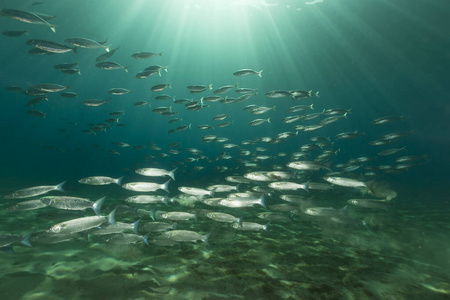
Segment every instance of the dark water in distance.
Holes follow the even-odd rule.
[[[13,255],[3,254],[2,260],[10,263],[2,275],[7,282],[25,282],[30,278],[39,283],[33,293],[16,295],[33,299],[52,294],[56,300],[73,292],[73,283],[83,281],[74,297],[96,298],[97,291],[87,283],[104,275],[77,267],[72,251],[81,255],[92,254],[92,259],[112,264],[125,273],[111,271],[97,286],[102,288],[132,271],[139,274],[148,261],[163,257],[168,263],[158,263],[156,276],[166,278],[157,287],[169,289],[149,291],[141,281],[128,278],[124,284],[134,292],[119,294],[132,299],[152,297],[210,298],[267,297],[369,299],[418,299],[425,297],[446,297],[450,291],[448,274],[438,266],[449,266],[448,219],[448,199],[450,132],[449,46],[450,4],[443,0],[341,1],[199,1],[43,1],[39,3],[4,0],[1,7],[44,13],[56,17],[47,22],[58,25],[54,34],[48,26],[23,23],[6,17],[0,18],[1,30],[27,30],[29,34],[18,37],[0,36],[0,86],[2,146],[0,152],[2,159],[0,190],[3,195],[26,187],[56,184],[66,180],[66,194],[95,200],[104,195],[108,197],[103,213],[107,213],[132,193],[117,186],[95,187],[78,184],[80,178],[96,175],[124,177],[124,181],[166,181],[162,178],[144,178],[134,173],[135,168],[156,167],[171,170],[177,167],[176,180],[170,184],[170,197],[179,195],[178,186],[205,187],[212,184],[227,184],[225,177],[259,170],[266,171],[285,166],[292,158],[276,156],[281,152],[294,154],[314,136],[330,137],[334,144],[325,149],[340,150],[328,160],[333,171],[340,170],[335,166],[360,157],[377,157],[349,175],[362,181],[377,180],[389,183],[398,196],[395,210],[390,212],[350,210],[349,214],[366,221],[373,230],[362,227],[335,230],[330,223],[302,215],[295,217],[298,223],[274,223],[269,233],[241,233],[233,240],[233,230],[212,228],[207,218],[182,228],[204,233],[213,230],[210,247],[189,244],[185,249],[147,250],[142,244],[104,250],[108,245],[75,241],[29,248],[15,245]],[[239,148],[224,149],[221,143],[202,143],[202,136],[209,134],[230,138],[229,142],[239,145],[242,141],[292,132],[295,125],[312,125],[328,116],[287,124],[282,119],[298,113],[287,112],[290,106],[314,104],[307,114],[335,108],[351,109],[346,118],[313,132],[301,132],[279,144],[257,143],[240,149],[253,151],[250,157],[239,155]],[[102,49],[78,49],[64,54],[28,55],[27,39],[44,39],[62,43],[69,37],[86,37],[119,48],[109,61],[129,66],[128,70],[101,70],[95,66],[95,58],[106,52]],[[56,223],[80,216],[49,208],[28,212],[8,212],[3,209],[19,200],[4,200],[2,207],[5,222],[0,227],[1,234],[39,233]],[[241,103],[212,103],[201,111],[187,111],[183,105],[153,99],[160,94],[196,100],[213,94],[210,90],[190,95],[187,85],[210,85],[215,89],[228,84],[257,89],[259,94]],[[11,85],[27,89],[38,83],[54,83],[70,87],[78,96],[70,100],[50,92],[48,99],[32,107],[24,106],[32,97],[5,89]],[[339,187],[333,192],[312,192],[319,206],[343,207],[349,198],[364,198],[357,190]],[[377,170],[375,177],[363,175],[373,167],[396,164],[394,158],[406,155],[420,156],[419,161],[405,171],[392,173]],[[319,96],[295,102],[289,98],[272,99],[263,95],[271,90],[320,90]],[[51,264],[27,269],[41,257],[44,262],[53,253],[67,263],[74,276],[52,269]],[[111,123],[106,131],[86,135],[92,124],[105,122],[112,111],[124,111],[117,122]],[[410,133],[392,145],[373,146],[368,143],[392,132]],[[134,75],[151,65],[168,66],[168,72],[137,80]],[[168,125],[169,118],[153,113],[151,109],[169,105],[182,121]],[[68,75],[52,68],[57,64],[78,62],[81,74]],[[242,109],[250,104],[276,108],[262,115],[253,115]],[[403,116],[403,121],[373,126],[370,121],[385,116]],[[199,281],[187,261],[205,267],[202,287],[191,283]],[[262,71],[262,76],[235,77],[232,72],[246,68]],[[111,101],[97,108],[80,104],[83,99],[106,99]],[[348,140],[336,140],[337,133],[363,131],[363,136]],[[208,159],[190,162],[184,159],[195,157],[186,148],[199,148]],[[243,254],[241,264],[249,269],[240,275],[235,266],[225,264]],[[164,54],[149,59],[137,60],[130,55],[142,51]],[[158,153],[168,153],[170,143],[180,143],[181,153],[158,158]],[[255,213],[266,211],[260,207],[234,214],[248,214],[248,221],[258,221]],[[376,156],[382,150],[403,147],[408,149],[392,156]],[[170,278],[180,264],[186,268],[182,282]],[[125,88],[133,91],[123,96],[108,95],[109,88]],[[162,92],[151,92],[150,87],[161,83],[173,85]],[[270,117],[270,123],[249,127],[252,119]],[[301,249],[318,260],[299,258],[296,247]],[[303,160],[314,160],[324,149],[315,149]],[[72,287],[55,291],[52,287],[59,280]],[[327,172],[323,170],[304,180],[318,181]],[[190,130],[171,133],[167,131],[190,123]],[[28,109],[46,112],[45,118],[29,115]],[[232,289],[244,277],[249,279],[249,286]],[[223,121],[213,121],[212,117],[223,113],[231,115]],[[213,283],[220,277],[228,288],[218,289]],[[405,285],[397,290],[389,284],[397,279]],[[297,273],[308,274],[313,282],[306,284],[306,278],[296,278]],[[196,128],[204,123],[217,128],[203,131]],[[132,105],[141,100],[152,103],[150,107]],[[280,203],[279,191],[267,202]],[[225,121],[234,122],[223,129],[214,126]],[[112,142],[124,142],[134,147],[120,148]],[[162,151],[150,150],[148,143],[155,143]],[[215,260],[203,265],[199,262],[207,256]],[[222,96],[235,97],[241,96],[232,90]],[[258,154],[271,156],[266,160],[253,159]],[[249,160],[257,164],[255,168],[244,166]],[[190,207],[173,206],[171,210],[186,210]],[[265,147],[269,151],[258,153],[255,147]],[[211,209],[201,204],[196,204],[195,209]],[[299,271],[304,262],[311,269]],[[221,153],[229,154],[232,159],[222,159]],[[379,280],[377,273],[390,275]],[[14,261],[19,261],[20,266],[15,272]],[[122,221],[136,221],[131,215]],[[235,252],[240,247],[250,252]],[[205,167],[195,172],[195,166]]]

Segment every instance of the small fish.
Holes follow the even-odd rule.
[[[169,180],[162,184],[147,182],[133,182],[124,184],[121,186],[125,189],[133,191],[146,192],[150,192],[159,190],[163,190],[169,193],[169,191],[168,187],[171,180],[170,178]]]
[[[278,190],[295,190],[302,189],[308,192],[309,192],[308,186],[309,184],[309,182],[305,183],[306,184],[301,184],[290,182],[283,182],[279,181],[281,182],[273,182],[268,185],[271,188]]]
[[[394,154],[400,151],[405,150],[406,152],[406,147],[401,147],[403,148],[394,148],[385,150],[378,153],[379,156],[385,156]]]
[[[332,217],[338,216],[341,215],[346,214],[346,210],[347,206],[346,206],[342,209],[337,209],[330,207],[311,207],[304,210],[304,213],[313,216]]]
[[[89,199],[77,197],[63,196],[47,196],[40,198],[40,201],[46,205],[56,208],[66,210],[85,210],[88,208],[92,208],[96,215],[100,215],[101,208],[103,204],[106,197],[103,197],[94,202],[90,201]]]
[[[62,234],[66,234],[78,232],[86,231],[90,229],[98,227],[103,224],[108,222],[113,225],[115,224],[115,216],[116,208],[107,216],[95,216],[85,217],[74,219],[53,225],[46,231],[48,232]]]
[[[23,22],[32,24],[36,24],[48,26],[54,33],[55,31],[56,25],[53,25],[49,23],[43,18],[38,14],[19,10],[11,9],[2,9],[0,12],[0,16],[5,16]]]
[[[270,118],[266,119],[257,119],[253,120],[247,124],[251,125],[249,126],[255,126],[263,124],[265,122],[271,123],[270,122]]]
[[[22,201],[6,208],[6,210],[11,211],[24,211],[33,210],[41,208],[48,206],[42,202],[40,199],[34,199],[36,200],[32,200]]]
[[[189,89],[190,93],[200,93],[208,89],[211,90],[212,90],[212,84],[207,85],[209,86],[201,85],[193,85],[187,86],[187,89]]]
[[[404,116],[397,117],[393,116],[387,116],[389,117],[384,117],[378,118],[372,121],[371,124],[377,125],[382,124],[384,124],[397,121],[403,121],[404,117]]]
[[[122,95],[127,94],[131,92],[132,91],[127,89],[121,88],[112,88],[107,91],[108,94],[117,95]]]
[[[149,233],[144,236],[139,235],[134,233],[135,234],[127,233],[113,233],[105,238],[105,242],[113,244],[125,245],[128,244],[134,244],[138,242],[142,241],[146,244],[149,245],[148,239]]]
[[[360,136],[367,135],[363,132],[353,131],[355,132],[346,132],[340,133],[335,136],[336,139],[341,139],[346,140],[355,138]]]
[[[214,190],[207,190],[198,188],[181,186],[182,187],[178,187],[178,190],[186,194],[198,196],[209,196],[214,197]]]
[[[163,90],[168,87],[171,88],[172,88],[171,83],[167,84],[159,84],[154,86],[150,88],[152,90],[150,91],[158,92]]]
[[[125,199],[126,202],[133,203],[143,204],[158,203],[163,203],[167,205],[168,204],[167,197],[168,196],[150,195],[135,195],[137,196],[132,196]]]
[[[110,50],[110,51],[100,55],[96,58],[96,62],[99,62],[104,61],[108,59],[113,56],[113,54],[121,47],[118,47],[112,50]]]
[[[64,53],[72,51],[76,52],[76,48],[72,48],[60,43],[55,42],[51,41],[35,39],[31,39],[26,42],[27,45],[31,45],[37,48],[47,52],[54,53]]]
[[[205,215],[209,218],[216,221],[220,222],[231,223],[235,223],[242,224],[242,217],[240,218],[235,217],[229,214],[218,212],[209,212]]]
[[[183,230],[171,230],[173,231],[168,231],[163,234],[163,236],[174,241],[181,242],[194,242],[201,241],[208,245],[209,245],[209,238],[211,233],[209,233],[205,235],[201,235],[193,231]]]
[[[60,96],[64,97],[65,98],[75,98],[78,94],[79,93],[69,92],[62,92],[61,94],[60,92]]]
[[[249,198],[239,197],[227,198],[223,199],[218,202],[219,205],[228,207],[232,208],[251,207],[256,204],[258,204],[264,207],[266,207],[265,200],[265,195],[263,194],[258,198]]]
[[[96,67],[100,69],[107,70],[123,69],[125,72],[129,72],[128,71],[129,66],[125,67],[117,63],[113,62],[100,62],[96,64]]]
[[[105,185],[113,183],[119,185],[120,187],[121,183],[121,182],[124,177],[114,178],[103,176],[93,176],[84,178],[78,180],[79,183],[90,185]]]
[[[322,178],[335,185],[337,185],[347,187],[361,188],[365,188],[367,187],[366,183],[356,180],[350,178],[338,177],[327,176]]]
[[[287,165],[287,167],[297,170],[301,170],[303,171],[308,170],[312,170],[316,171],[321,169],[325,169],[329,171],[331,171],[331,169],[326,165],[310,161],[292,161],[294,162],[289,162]]]
[[[27,90],[28,94],[30,92],[39,92],[46,93],[59,92],[63,90],[70,89],[71,86],[65,86],[57,84],[48,83],[44,83],[42,84],[38,84],[34,85]]]
[[[73,38],[68,38],[64,41],[68,44],[76,47],[93,49],[102,48],[109,52],[109,46],[106,46],[101,43],[98,42],[90,39],[80,37],[77,37]]]
[[[166,169],[152,168],[143,168],[135,170],[136,173],[144,176],[157,177],[161,177],[168,176],[174,180],[175,180],[175,171],[178,169],[176,168],[170,171],[164,170]]]
[[[269,98],[278,98],[291,97],[291,93],[287,91],[281,91],[277,90],[279,91],[271,91],[266,93],[265,96]]]
[[[39,186],[22,189],[11,193],[4,196],[5,199],[18,199],[32,197],[41,195],[54,190],[64,192],[63,188],[62,188],[66,181],[56,185],[46,186]]]
[[[275,111],[275,107],[277,106],[270,107],[272,108],[268,107],[266,107],[260,106],[262,107],[258,107],[250,111],[252,112],[249,113],[254,114],[263,114],[271,110]]]
[[[232,227],[235,229],[245,231],[256,231],[263,230],[267,232],[268,232],[269,228],[270,222],[264,225],[252,222],[243,222],[240,224],[236,223],[232,224]]]
[[[111,99],[109,98],[105,100],[95,99],[87,99],[82,101],[81,103],[87,106],[92,106],[94,107],[102,105],[106,103]]]
[[[24,31],[4,31],[1,33],[5,36],[10,37],[19,37],[25,34],[28,35],[28,31],[26,30]]]
[[[29,110],[28,113],[33,116],[41,117],[45,118],[45,117],[47,113],[44,113],[40,111],[34,110]]]
[[[237,85],[226,85],[228,86],[223,86],[218,89],[212,92],[215,94],[223,94],[229,91],[235,87],[237,87]]]
[[[257,95],[258,93],[258,89],[248,88],[239,88],[235,90],[236,93],[243,94],[248,94]]]
[[[262,77],[261,73],[262,73],[263,70],[259,71],[259,72],[249,69],[242,69],[233,73],[234,76],[238,76],[240,77],[244,76],[259,75],[257,76]]]
[[[385,210],[389,208],[393,207],[393,202],[389,201],[372,199],[351,199],[346,201],[348,202],[346,203],[357,206],[362,207],[376,209],[383,209]]]
[[[161,214],[161,218],[173,221],[182,221],[191,219],[195,219],[197,222],[197,218],[198,214],[197,213],[195,214],[184,212],[167,212]]]
[[[145,52],[138,52],[133,54],[132,53],[131,57],[137,59],[146,59],[151,58],[157,56],[162,56],[163,52],[159,53]]]

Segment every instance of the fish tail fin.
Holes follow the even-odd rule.
[[[120,177],[114,180],[114,183],[120,186],[121,186],[123,178],[125,177],[123,176],[121,177]]]
[[[210,246],[209,242],[209,238],[212,232],[209,232],[209,233],[202,237],[202,241],[209,246]]]
[[[101,198],[96,201],[95,202],[93,205],[93,209],[96,215],[99,216],[101,211],[102,206],[106,197],[107,196],[105,196]]]
[[[270,121],[270,118],[268,118],[267,121],[268,123],[272,123]]]
[[[310,183],[310,181],[307,181],[307,182],[303,184],[303,188],[306,192],[310,193],[309,187]]]
[[[319,97],[319,91],[318,91],[316,92],[315,92],[314,96]]]
[[[171,171],[170,171],[169,175],[172,179],[173,180],[175,181],[175,171],[178,169],[176,168],[174,169]]]
[[[198,221],[198,216],[200,212],[200,209],[196,211],[194,215],[194,218],[197,223]]]
[[[110,48],[111,44],[109,46],[108,44],[105,48],[106,51],[109,52],[110,52]]]
[[[29,241],[29,239],[31,235],[32,234],[26,234],[21,241],[22,244],[28,246],[28,247],[32,247],[32,246]]]
[[[208,89],[211,90],[213,89],[213,84],[212,83],[208,85]]]
[[[128,66],[123,68],[125,72],[129,73],[128,72],[128,68],[131,66]]]
[[[164,52],[161,52],[157,55],[162,56]]]
[[[67,180],[63,182],[62,182],[56,186],[56,190],[61,192],[65,192],[63,188],[62,189],[63,185],[67,182]]]
[[[117,207],[113,209],[107,217],[108,218],[108,222],[112,225],[116,225],[117,224],[115,219],[115,215],[116,213]]]
[[[143,235],[143,240],[146,245],[150,246],[149,241],[148,243],[148,238],[150,234],[150,232],[148,232],[144,237]]]
[[[138,228],[141,221],[143,219],[141,218],[139,219],[133,223],[132,224],[132,228],[131,230],[137,234],[138,234]]]
[[[149,215],[154,222],[156,215],[156,209],[152,209],[149,214]]]
[[[263,229],[267,232],[269,232],[269,227],[271,223],[272,222],[268,222],[268,223],[264,225]]]
[[[163,200],[162,200],[164,204],[168,206],[169,201],[168,203],[169,198],[166,194],[163,198]]]
[[[257,76],[262,77],[262,74],[260,74],[264,71],[262,70],[256,73],[259,75]]]
[[[50,29],[55,33],[56,31],[56,27],[58,27],[58,25],[50,25]]]
[[[170,179],[163,184],[161,189],[162,189],[168,193],[170,193],[168,188],[169,184],[172,179]]]
[[[260,200],[259,204],[265,208],[266,208],[266,202],[265,204],[266,198],[265,194],[262,194],[259,200]]]
[[[242,227],[242,223],[243,217],[239,217],[238,219],[238,223],[239,227],[243,228]]]

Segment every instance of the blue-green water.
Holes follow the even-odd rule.
[[[29,31],[20,37],[0,36],[2,118],[0,123],[2,135],[0,192],[4,195],[28,187],[64,183],[64,195],[96,199],[107,196],[101,212],[105,215],[118,206],[116,221],[132,223],[142,216],[142,223],[153,222],[148,214],[134,215],[133,208],[198,213],[198,220],[178,221],[178,228],[206,234],[212,231],[208,246],[202,242],[160,247],[155,241],[161,233],[150,232],[150,247],[142,242],[118,245],[84,232],[78,237],[62,243],[36,243],[32,241],[57,223],[95,214],[89,209],[84,212],[47,207],[29,211],[12,211],[7,208],[25,199],[3,199],[1,206],[0,236],[30,234],[31,248],[16,241],[1,252],[1,299],[247,299],[445,299],[450,292],[448,269],[450,264],[448,216],[449,116],[449,39],[447,34],[449,6],[445,1],[316,1],[177,1],[21,1],[4,1],[2,7],[56,16],[47,22],[57,25],[55,33],[47,25],[29,24],[6,17],[0,18],[1,31]],[[203,188],[213,184],[232,184],[225,178],[257,171],[283,170],[294,176],[288,180],[254,181],[239,185],[241,193],[279,181],[325,183],[326,170],[299,172],[285,165],[296,160],[315,161],[328,149],[334,154],[318,161],[337,173],[350,166],[353,171],[333,174],[367,183],[384,182],[396,195],[390,208],[379,210],[348,205],[344,222],[305,214],[307,207],[344,207],[350,198],[384,199],[377,194],[363,194],[359,189],[337,186],[330,190],[266,191],[266,207],[233,208],[181,201],[180,186]],[[136,194],[117,185],[91,186],[77,182],[87,176],[124,177],[123,181],[165,182],[165,178],[139,176],[133,170],[148,167],[176,170],[176,180],[169,183],[170,204],[134,205],[123,200]],[[64,54],[30,55],[29,38],[61,42],[74,36],[105,42],[111,50],[120,47],[109,60],[126,67],[128,71],[98,69],[95,59],[106,50],[79,48]],[[201,111],[190,111],[171,100],[154,100],[157,95],[199,100],[225,84],[258,90],[258,94],[240,103],[206,102]],[[252,222],[267,224],[256,215],[263,212],[280,212],[285,220],[272,220],[269,232],[234,230],[231,224],[216,222],[205,216],[210,211],[225,212]],[[33,106],[25,105],[33,96],[10,90],[11,85],[25,90],[43,82],[67,86],[78,95],[70,99],[49,92],[46,99]],[[321,115],[315,119],[284,123],[284,117],[310,114],[338,108],[350,110],[346,117],[309,133],[293,128],[298,125],[314,125],[329,115]],[[317,90],[320,96],[294,101],[290,97],[275,99],[264,95],[270,91]],[[302,159],[292,155],[318,135],[329,139],[330,144],[307,152]],[[388,133],[408,133],[391,144],[376,147],[369,143]],[[77,62],[80,74],[69,75],[52,68],[56,64]],[[142,80],[134,76],[153,64],[169,68]],[[289,209],[273,205],[290,204],[280,198],[288,193],[306,198]],[[276,108],[257,116],[243,109],[250,104]],[[384,116],[402,116],[402,120],[377,126],[370,122]],[[232,74],[241,69],[263,70],[260,76],[237,77]],[[189,93],[187,85],[212,85],[213,89],[195,94]],[[84,99],[112,99],[97,108],[81,104]],[[148,51],[163,55],[141,60],[130,57],[133,53]],[[178,113],[172,117],[158,115],[151,110],[165,106]],[[288,113],[290,106],[313,104],[313,108],[300,113]],[[364,134],[349,140],[335,138],[339,133],[356,131]],[[202,143],[206,134],[230,139],[225,142]],[[132,93],[118,96],[106,93],[111,88],[128,88]],[[377,155],[382,150],[406,147],[401,152],[385,156]],[[151,86],[170,83],[172,88],[152,93]],[[271,120],[256,127],[247,124],[256,118]],[[117,122],[107,123],[114,111],[123,111]],[[405,165],[394,160],[403,156],[415,156]],[[286,139],[274,139],[282,132],[298,133]],[[234,98],[240,96],[234,89],[220,96]],[[231,115],[223,121],[212,120],[218,113]],[[186,131],[168,132],[182,125],[191,125]],[[44,113],[45,118],[29,114],[30,109]],[[199,130],[197,126],[209,124],[215,129]],[[227,149],[222,146],[228,142],[240,146]],[[151,105],[135,106],[136,101],[146,101]],[[106,124],[105,130],[95,131],[99,123]],[[190,153],[189,148],[201,150],[201,155]],[[215,125],[231,121],[231,125],[221,128]],[[178,123],[167,123],[171,118],[182,118]],[[217,193],[216,197],[226,198],[229,193]],[[116,143],[127,143],[132,147],[120,147]],[[271,143],[260,140],[271,137]]]

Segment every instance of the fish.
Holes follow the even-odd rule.
[[[252,172],[245,174],[244,173],[244,178],[254,181],[275,181],[276,179],[267,174],[269,172],[259,171],[255,171],[257,172]],[[241,182],[244,183],[246,182]]]
[[[278,190],[295,190],[302,189],[308,192],[309,192],[308,186],[309,184],[309,182],[302,184],[295,183],[291,182],[284,182],[278,181],[280,182],[273,182],[268,185],[271,188]]]
[[[292,161],[294,162],[289,162],[286,166],[293,169],[298,170],[303,170],[301,171],[310,170],[316,171],[321,169],[325,169],[329,171],[331,171],[331,170],[328,165],[326,165],[310,161]]]
[[[90,201],[89,199],[77,197],[65,196],[48,196],[40,198],[40,201],[47,206],[65,210],[85,210],[88,208],[92,208],[96,215],[100,215],[101,209],[102,206],[106,197],[103,197],[94,202]]]
[[[235,186],[219,184],[215,185],[211,185],[206,188],[208,190],[213,190],[216,192],[223,192],[238,191],[239,187],[239,185]]]
[[[68,89],[70,89],[71,86],[65,86],[57,84],[47,83],[41,83],[43,84],[38,84],[34,85],[27,90],[27,92],[36,92],[34,91],[45,93],[50,93],[59,92]]]
[[[243,94],[248,94],[257,95],[258,93],[258,89],[248,88],[239,88],[235,90],[236,93]]]
[[[347,213],[346,212],[347,206],[345,206],[345,207],[341,209],[337,209],[330,207],[311,207],[304,210],[304,213],[308,215],[314,216],[329,217],[333,217],[342,215]]]
[[[59,96],[66,98],[74,98],[79,95],[77,94],[79,93],[69,92],[63,92],[59,94],[61,95]]]
[[[263,194],[258,198],[251,198],[239,197],[227,198],[223,199],[218,202],[219,205],[228,207],[233,208],[251,207],[256,204],[260,205],[265,208],[266,207],[265,200],[265,195]]]
[[[144,176],[157,177],[161,177],[168,176],[174,180],[175,180],[175,171],[178,169],[176,168],[170,171],[164,170],[166,169],[152,168],[141,168],[134,171],[136,172],[136,173]]]
[[[163,236],[174,241],[181,242],[194,242],[201,241],[208,245],[209,247],[209,238],[211,234],[212,233],[209,233],[205,235],[201,235],[196,232],[187,230],[171,230],[173,231],[168,231],[163,234]]]
[[[257,119],[253,120],[247,124],[251,125],[249,126],[255,126],[263,124],[265,122],[271,123],[270,122],[270,118],[266,119]]]
[[[171,223],[173,224],[162,222],[156,222],[155,221],[151,222],[141,223],[140,228],[142,231],[147,232],[157,232],[170,230],[175,229],[176,226],[174,225],[177,223]]]
[[[370,123],[376,125],[389,123],[397,121],[402,121],[404,120],[404,116],[398,116],[400,117],[393,116],[389,116],[385,117],[377,118]]]
[[[100,55],[96,58],[96,62],[101,62],[106,60],[113,56],[113,55],[120,47],[120,46],[112,50],[110,50],[110,51]]]
[[[252,222],[242,222],[241,224],[235,223],[232,224],[232,228],[239,230],[246,231],[256,231],[263,230],[267,232],[269,231],[269,228],[270,222],[264,225]]]
[[[271,110],[275,111],[275,107],[277,106],[270,107],[272,108],[268,107],[265,107],[261,106],[263,107],[258,107],[250,111],[252,112],[249,113],[254,114],[263,114]]]
[[[25,211],[38,209],[48,206],[39,199],[35,199],[33,200],[22,201],[6,208],[6,210],[11,211]]]
[[[263,70],[257,71],[255,71],[251,69],[242,69],[233,73],[234,76],[242,77],[244,76],[259,75],[257,76],[262,77],[261,73],[262,73]]]
[[[81,103],[87,106],[92,106],[94,107],[102,105],[106,103],[111,99],[109,98],[105,100],[97,99],[88,99],[81,101]]]
[[[28,110],[30,111],[26,111],[33,116],[41,117],[45,118],[45,117],[47,113],[41,112],[42,111],[32,110]]]
[[[367,186],[364,182],[349,178],[339,177],[327,176],[322,178],[335,185],[337,185],[345,187],[364,188],[367,188]]]
[[[281,213],[275,212],[263,212],[257,214],[257,217],[264,220],[269,220],[270,222],[275,221],[292,221],[292,218],[289,216]]]
[[[292,96],[290,92],[286,91],[285,91],[276,90],[272,91],[265,93],[265,96],[269,98],[279,98],[290,97]]]
[[[68,38],[64,40],[68,44],[76,47],[93,49],[102,48],[109,52],[109,46],[106,46],[96,41],[86,38],[78,37],[74,37],[76,38]]]
[[[205,215],[209,218],[215,221],[229,223],[235,223],[242,224],[242,217],[238,218],[233,216],[233,215],[228,214],[219,212],[209,212]]]
[[[193,85],[187,86],[187,89],[189,89],[190,93],[199,93],[204,91],[208,89],[211,90],[212,90],[212,84],[207,85],[209,86],[201,85]]]
[[[72,51],[76,52],[76,48],[69,47],[63,44],[56,42],[45,40],[35,39],[31,39],[26,42],[27,45],[31,45],[36,48],[40,49],[47,52],[53,53],[57,53],[61,54],[62,53],[66,53]]]
[[[394,148],[385,150],[378,153],[377,155],[382,156],[384,156],[391,155],[403,150],[407,151],[405,146],[401,148]]]
[[[163,190],[169,193],[169,189],[168,189],[171,179],[169,179],[169,180],[162,184],[147,182],[133,182],[127,183],[122,185],[122,188],[133,191],[144,192],[150,192],[159,190]]]
[[[70,220],[56,224],[50,227],[46,232],[62,234],[67,234],[86,231],[90,229],[98,227],[103,224],[108,222],[113,225],[116,223],[115,218],[116,208],[107,216],[92,216],[79,218]]]
[[[194,214],[185,212],[167,212],[161,214],[161,218],[173,221],[181,221],[185,220],[194,219],[197,221],[197,219],[198,213]]]
[[[219,88],[212,92],[215,94],[223,94],[229,91],[235,87],[237,87],[237,85],[225,85],[227,86],[223,86]]]
[[[29,247],[31,247],[31,245],[29,241],[29,239],[31,235],[29,234],[25,235],[7,234],[1,234],[0,237],[0,249],[16,243],[20,243]]]
[[[5,16],[23,22],[33,24],[43,25],[48,26],[54,33],[57,26],[49,23],[39,15],[38,14],[24,11],[12,9],[2,9],[0,12],[0,16]]]
[[[348,202],[346,203],[357,206],[366,208],[379,209],[387,210],[389,208],[393,207],[393,202],[391,201],[380,200],[374,199],[350,199],[346,201]]]
[[[159,203],[163,203],[167,205],[168,205],[168,197],[166,196],[152,195],[138,195],[134,196],[128,197],[125,199],[125,202],[141,204]]]
[[[137,59],[146,59],[151,58],[157,56],[162,56],[163,52],[159,53],[145,52],[138,52],[133,54],[132,53],[131,57]]]
[[[135,234],[125,233],[115,233],[110,235],[105,238],[105,242],[113,244],[134,244],[138,242],[143,241],[145,244],[149,245],[148,239],[149,233],[144,236],[139,235],[134,233]]]
[[[171,88],[171,83],[167,84],[160,84],[150,87],[151,91],[158,92],[163,90],[168,87]]]
[[[77,66],[78,66],[78,62],[74,63],[67,63],[54,65],[53,68],[57,70],[64,70],[71,69]]]
[[[198,196],[207,196],[214,197],[214,190],[207,190],[198,188],[181,186],[182,187],[178,187],[178,190],[186,194]]]
[[[125,72],[129,72],[128,71],[129,66],[125,67],[117,63],[113,62],[108,62],[105,61],[101,62],[97,62],[95,66],[100,69],[107,70],[123,69]]]
[[[127,89],[121,88],[112,88],[107,91],[108,94],[117,95],[122,95],[127,94],[131,92],[132,91]]]
[[[367,135],[363,132],[353,131],[355,132],[346,132],[340,133],[335,136],[336,139],[342,139],[346,140],[355,138],[360,136]]]
[[[19,199],[32,197],[41,195],[55,190],[57,191],[64,192],[63,187],[63,185],[68,181],[64,181],[56,185],[42,186],[36,186],[18,190],[4,196],[5,199]]]
[[[5,36],[10,37],[19,37],[25,34],[28,35],[28,31],[26,30],[22,31],[4,31],[1,33]]]

